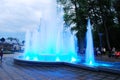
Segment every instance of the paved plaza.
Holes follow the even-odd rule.
[[[15,64],[14,65],[13,58],[13,57],[17,55],[15,54],[6,54],[5,56],[4,54],[4,58],[2,63],[0,63],[0,80],[120,80],[120,76],[116,74],[101,72],[97,72],[86,70],[81,69],[79,68],[75,68],[67,66],[46,67],[30,66],[22,66]]]

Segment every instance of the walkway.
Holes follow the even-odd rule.
[[[13,54],[9,55],[4,55],[4,59],[2,63],[0,63],[0,80],[120,80],[120,76],[115,74],[106,73],[102,72],[97,72],[89,71],[81,69],[71,67],[67,66],[51,67],[45,67],[29,66],[23,66],[17,65],[13,63],[13,56],[16,56]]]

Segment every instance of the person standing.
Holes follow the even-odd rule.
[[[112,57],[116,56],[115,55],[116,49],[117,48],[113,47],[111,53],[112,51]]]
[[[114,46],[112,49],[112,53],[115,53],[116,50]]]
[[[3,54],[3,46],[0,50],[0,55],[1,59],[0,59],[2,62]]]

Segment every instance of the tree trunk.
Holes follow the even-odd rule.
[[[103,23],[105,30],[105,34],[106,38],[107,46],[110,52],[111,48],[109,38],[109,36],[108,29],[106,25],[106,20],[104,15],[103,22]]]

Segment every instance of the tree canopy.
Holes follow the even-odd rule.
[[[83,43],[84,43],[85,34],[86,32],[86,27],[87,19],[90,18],[93,26],[93,30],[94,42],[95,47],[106,47],[110,51],[113,46],[119,49],[120,49],[120,37],[119,37],[115,35],[120,34],[120,5],[120,0],[58,0],[58,4],[63,5],[64,13],[64,19],[66,24],[70,26],[72,26],[71,30],[75,30],[78,31],[76,35],[78,39],[78,45],[80,48],[80,44]],[[102,37],[102,46],[100,46],[100,37],[99,35],[100,33],[104,35],[100,36]]]

